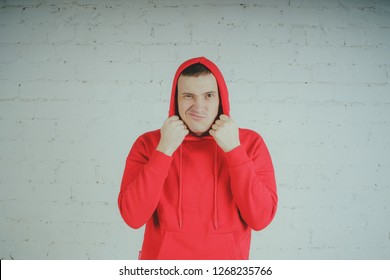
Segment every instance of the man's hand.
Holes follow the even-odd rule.
[[[156,149],[161,152],[169,156],[173,154],[183,141],[185,136],[189,133],[189,131],[183,121],[179,119],[179,117],[175,115],[167,119],[164,123],[161,129],[161,136],[160,141]]]
[[[236,125],[229,117],[225,115],[221,115],[215,122],[212,126],[209,132],[214,139],[224,152],[228,152],[239,146],[240,144],[238,127]]]

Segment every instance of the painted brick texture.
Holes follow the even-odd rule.
[[[224,74],[230,90],[232,116],[238,125],[258,131],[264,138],[273,157],[277,178],[280,202],[275,220],[266,230],[253,233],[251,259],[390,259],[390,2],[369,0],[278,0],[124,1],[78,0],[74,1],[34,0],[1,0],[0,8],[0,259],[136,259],[142,240],[143,231],[128,228],[121,219],[116,204],[125,159],[134,140],[143,132],[159,128],[167,116],[171,83],[176,68],[183,61],[194,56],[205,56],[216,62]]]

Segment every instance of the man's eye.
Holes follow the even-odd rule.
[[[193,97],[190,95],[183,95],[183,98],[186,99],[190,99]]]
[[[209,99],[214,98],[214,94],[210,94],[212,93],[208,94],[207,95],[208,100]]]

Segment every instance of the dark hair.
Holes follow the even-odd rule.
[[[189,66],[182,71],[181,75],[186,76],[192,76],[196,77],[198,76],[212,74],[212,73],[209,68],[200,63],[196,63]]]

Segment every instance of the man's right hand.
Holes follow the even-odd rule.
[[[161,136],[160,141],[156,149],[161,152],[169,156],[173,154],[183,141],[185,136],[189,133],[189,131],[183,121],[179,117],[175,115],[167,119],[164,123],[161,129]]]

